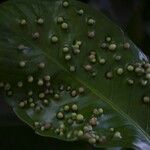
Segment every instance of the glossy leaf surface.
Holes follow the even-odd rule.
[[[141,148],[140,145],[144,144],[146,149],[150,146],[149,135],[150,130],[149,127],[150,122],[149,117],[150,113],[149,109],[150,93],[150,66],[148,58],[126,37],[122,31],[102,14],[77,1],[47,0],[25,0],[19,1],[15,0],[4,3],[0,7],[0,76],[1,94],[4,98],[13,108],[18,117],[34,129],[37,134],[48,137],[52,137],[68,141],[81,140],[85,140],[98,147],[126,147]]]

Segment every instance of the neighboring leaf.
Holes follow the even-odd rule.
[[[84,4],[73,0],[68,1],[56,0],[15,0],[4,3],[0,7],[0,77],[1,95],[13,108],[18,117],[34,129],[36,133],[42,136],[51,137],[67,141],[84,140],[88,141],[96,147],[125,147],[143,149],[144,144],[144,149],[148,149],[150,145],[149,136],[150,131],[149,126],[150,122],[149,118],[150,88],[150,65],[148,60],[144,54],[130,41],[118,27],[100,13],[95,11]]]

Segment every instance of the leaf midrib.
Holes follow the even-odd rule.
[[[91,87],[83,81],[78,78],[72,74],[61,64],[46,53],[41,50],[45,57],[51,61],[59,67],[66,72],[73,78],[78,82],[85,86],[87,88],[98,97],[103,101],[108,104],[117,112],[122,116],[132,123],[135,128],[136,126],[136,130],[137,128],[143,136],[149,141],[150,139],[149,135],[134,121],[131,117],[124,112],[117,106],[113,103],[107,98],[99,91],[93,87]]]

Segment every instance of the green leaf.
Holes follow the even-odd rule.
[[[150,66],[148,58],[129,40],[121,30],[102,14],[90,8],[83,3],[71,0],[67,1],[57,0],[21,0],[23,1],[16,0],[3,3],[0,7],[0,78],[1,94],[4,100],[10,104],[18,117],[34,129],[36,133],[42,136],[55,138],[67,141],[85,140],[97,147],[127,147],[132,148],[147,149],[150,145],[150,140],[149,136],[150,130],[149,108],[150,100]]]

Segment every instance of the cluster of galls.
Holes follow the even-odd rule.
[[[133,86],[135,84],[140,86],[144,88],[144,87],[148,87],[150,83],[150,64],[147,62],[140,62],[138,63],[130,64],[124,67],[125,68],[118,68],[113,70],[116,71],[116,74],[119,75],[119,76],[125,74],[123,73],[128,73],[129,76],[126,79],[126,81],[129,86]],[[142,99],[144,103],[149,103],[150,101],[150,100],[148,100],[150,96],[144,96]],[[109,72],[111,73],[106,74],[107,78],[112,79],[114,75],[114,72]],[[133,73],[135,77],[133,79]],[[130,76],[131,74],[131,78]]]
[[[38,111],[42,110],[43,106],[41,107],[40,107],[42,103],[45,107],[49,105],[52,100],[53,100],[59,103],[60,100],[61,102],[61,96],[64,91],[65,91],[69,92],[71,97],[75,97],[79,95],[80,94],[84,93],[84,87],[79,87],[78,90],[73,89],[69,86],[67,86],[65,90],[64,85],[61,85],[59,89],[55,91],[53,87],[53,84],[49,82],[50,76],[46,75],[48,76],[44,76],[44,78],[42,79],[37,80],[37,86],[39,86],[41,92],[37,93],[33,93],[33,91],[32,90],[28,92],[27,100],[24,100],[19,103],[19,106],[22,108],[26,108],[30,107],[33,108]],[[31,76],[29,76],[28,81],[29,83],[33,82],[33,77]],[[39,97],[36,99],[32,98],[34,97]],[[46,79],[45,81],[43,80]]]
[[[77,104],[66,104],[59,110],[56,116],[60,123],[59,124],[58,128],[55,129],[55,133],[59,135],[60,136],[64,136],[69,139],[72,138],[79,139],[83,139],[87,140],[90,144],[103,143],[107,142],[107,138],[110,138],[104,135],[101,135],[101,133],[97,133],[95,129],[99,123],[99,118],[102,117],[104,112],[102,108],[94,108],[90,118],[86,118],[81,112],[80,114],[80,110]],[[115,131],[114,128],[107,129],[109,130],[107,131],[110,132],[111,138],[121,139],[122,137],[121,133],[119,131]]]
[[[36,33],[32,33],[32,38],[36,40],[40,38],[40,33],[38,32],[34,32]],[[43,18],[39,18],[36,20],[34,21],[38,24],[36,25],[43,25],[44,23],[44,19]],[[19,21],[19,23],[22,27],[27,26],[27,20],[23,19]]]
[[[23,89],[24,85],[25,82],[30,85],[31,84],[37,85],[36,86],[36,91],[33,89],[29,90],[26,94],[26,98],[25,98],[18,103],[19,107],[26,110],[29,109],[33,109],[34,113],[38,113],[42,112],[43,109],[49,105],[52,100],[53,100],[57,103],[61,102],[61,96],[62,96],[61,92],[65,91],[69,92],[71,97],[73,98],[79,95],[79,94],[83,94],[85,91],[84,87],[82,86],[79,87],[77,91],[70,86],[66,86],[66,87],[62,84],[59,86],[57,92],[54,92],[53,87],[53,85],[51,81],[51,77],[52,76],[48,75],[43,76],[43,78],[37,79],[33,76],[29,75],[26,80],[26,81],[19,81],[17,82],[15,87],[12,88],[15,89],[15,93],[16,89],[23,90],[23,93],[25,89]],[[59,128],[55,128],[55,124],[54,124],[50,122],[45,122],[35,121],[33,125],[34,125],[35,130],[45,131],[50,130],[48,129],[53,130],[56,134],[60,136],[64,136],[64,133],[66,128],[65,124],[66,124],[63,120],[65,119],[66,120],[67,118],[67,123],[69,125],[75,124],[75,122],[78,124],[84,123],[85,120],[83,115],[79,113],[78,112],[78,105],[76,104],[69,104],[64,106],[62,107],[64,108],[60,108],[59,112],[56,113],[56,117],[60,122]],[[4,88],[4,90],[10,93],[11,87],[12,86],[8,83],[4,84],[3,82],[0,82],[0,88]],[[22,68],[26,67],[27,63],[26,61],[20,61],[18,66]],[[46,63],[42,62],[38,64],[38,68],[43,70],[45,68],[45,64]],[[37,93],[38,89],[42,92]],[[69,134],[67,136],[69,139]],[[12,93],[11,96],[13,96]]]
[[[38,79],[32,75],[28,75],[26,81],[19,81],[17,82],[17,86],[19,89],[23,88],[25,82],[26,83],[29,85],[33,85],[34,84],[39,90],[39,92],[35,91],[35,89],[32,89],[27,92],[27,95],[25,99],[20,101],[19,104],[20,107],[23,108],[32,108],[38,111],[42,110],[41,104],[45,106],[49,105],[50,102],[49,97],[55,97],[57,93],[54,93],[54,91],[50,81],[51,80],[51,76],[48,74],[46,74],[42,77],[44,78],[38,78]],[[44,62],[40,62],[37,67],[42,71],[45,67],[45,63]],[[25,61],[20,61],[19,64],[20,67],[22,68],[26,67],[27,62]]]
[[[42,131],[48,130],[53,128],[52,124],[48,122],[44,123],[38,122],[39,121],[35,122],[34,121],[34,126],[35,130],[39,130],[40,129]]]
[[[73,56],[71,55],[78,55],[80,52],[80,50],[82,43],[81,41],[76,41],[75,43],[70,46],[71,45],[65,45],[62,50],[64,54],[64,59],[69,63],[70,63],[70,59],[71,60]],[[71,72],[75,72],[76,70],[76,66],[74,65],[70,65],[69,70]]]
[[[70,127],[76,126],[76,124],[83,124],[85,120],[84,115],[83,115],[79,113],[79,109],[77,104],[67,104],[65,105],[61,108],[60,109],[56,115],[57,118],[60,122],[59,129],[58,127],[55,131],[58,135],[62,136],[65,135],[68,137],[66,138],[71,138],[71,136],[73,136],[70,131],[71,131],[71,127],[70,129],[68,133],[67,134],[65,129],[68,127],[68,128]],[[63,131],[61,127],[61,126],[63,126]]]
[[[139,62],[137,63],[136,61],[136,63],[128,65],[126,68],[128,72],[133,73],[135,74],[136,78],[139,78],[137,79],[128,78],[127,80],[127,83],[131,86],[132,86],[137,82],[139,85],[140,86],[144,88],[145,87],[149,86],[150,82],[150,63],[148,62]],[[147,96],[150,94],[146,95],[143,97],[142,98],[143,102],[146,103],[150,103],[150,96]]]
[[[28,83],[29,87],[34,85],[35,88],[36,85],[36,90],[35,89],[28,89],[28,91],[26,91],[26,97],[21,100],[19,100],[19,106],[22,108],[32,108],[36,111],[38,111],[38,112],[42,110],[43,106],[41,108],[41,105],[44,105],[44,107],[48,106],[50,102],[50,99],[59,100],[61,99],[60,94],[65,90],[63,85],[60,86],[59,90],[54,91],[53,85],[51,81],[51,76],[48,74],[46,74],[42,77],[38,78],[33,75],[28,75],[25,81],[17,81],[15,86],[14,84],[13,87],[14,88],[11,88],[11,84],[9,83],[0,82],[0,88],[3,88],[7,95],[8,96],[14,96],[15,94],[13,90],[10,89],[16,89],[15,90],[16,93],[16,90],[22,90],[24,93],[26,89],[24,88]],[[80,94],[84,93],[84,87],[79,87],[78,90],[74,89],[71,88],[73,87],[67,86],[65,91],[69,91],[71,97],[75,97],[79,95]],[[23,61],[25,60],[18,62],[18,67],[20,67],[20,69],[26,69],[28,64],[28,61]],[[43,62],[42,62],[38,64],[37,67],[41,72],[44,71],[46,64]]]
[[[56,118],[59,122],[58,121],[59,126],[55,128],[55,124],[54,124],[50,122],[45,122],[35,121],[33,125],[34,125],[35,130],[39,130],[43,132],[45,132],[48,130],[53,130],[56,135],[63,136],[67,137],[68,139],[71,138],[76,138],[85,139],[91,144],[101,143],[105,143],[107,140],[107,136],[97,134],[94,130],[94,129],[99,123],[98,118],[102,116],[104,112],[102,108],[94,108],[90,118],[86,118],[80,111],[78,104],[74,103],[72,104],[67,104],[60,108],[58,112],[56,114]],[[39,105],[38,105],[41,101],[43,102],[45,106],[49,104],[49,100],[45,98],[51,96],[49,95],[47,96],[47,91],[51,91],[47,89],[43,92],[39,93],[38,98],[39,96],[38,100],[35,101],[32,96],[34,96],[34,91],[30,90],[27,95],[28,99],[19,102],[19,107],[24,109],[33,108],[39,113],[44,108]],[[69,86],[67,86],[66,91],[70,91],[70,95],[73,97],[77,96],[77,92],[81,94],[85,91],[83,87],[79,87],[78,91],[74,90],[70,90],[73,89]],[[42,87],[46,86],[46,83],[50,83],[50,76],[46,75],[43,79],[38,80],[37,85]],[[114,132],[113,128],[110,129],[110,130],[115,138],[122,138],[120,132]],[[3,84],[1,81],[0,85],[1,89],[3,86],[5,90],[10,90],[11,87],[10,84]],[[60,99],[60,95],[58,93],[54,93],[54,91],[49,93],[54,96],[55,99]],[[18,85],[18,89],[23,87],[23,82],[18,82],[17,87]],[[63,91],[64,89],[64,85],[59,86],[59,90]],[[30,83],[31,81],[32,80],[28,81]],[[32,81],[33,83],[33,78]],[[43,81],[45,80],[46,82]]]
[[[107,134],[107,136],[102,134],[103,133],[99,133],[97,134],[95,129],[97,126],[98,124],[99,126],[99,117],[101,117],[106,114],[103,114],[104,112],[102,108],[95,108],[93,111],[92,117],[89,120],[89,121],[85,127],[84,125],[83,132],[84,133],[83,138],[85,138],[90,144],[94,144],[98,143],[102,144],[108,142],[108,139],[112,138],[121,139],[122,139],[122,136],[120,132],[119,131],[115,131],[115,129],[113,128],[109,128],[108,131],[105,132],[110,132],[108,136]]]
[[[108,36],[104,39],[106,40],[101,44],[101,48],[107,50],[112,51],[110,52],[115,52],[113,51],[117,50],[117,48],[121,47],[125,49],[129,49],[130,47],[130,43],[127,42],[123,44],[119,45],[118,46],[116,42],[112,40],[112,37]]]
[[[99,52],[92,50],[94,51],[90,51],[90,53],[88,57],[88,59],[89,63],[83,66],[86,71],[92,73],[92,76],[96,76],[96,70],[95,65],[97,64],[104,65],[106,64],[108,60],[103,56],[99,56]],[[115,42],[116,41],[112,41],[112,38],[109,36],[105,38],[105,42],[102,43],[101,46],[102,49],[109,50],[111,52],[113,52],[118,49],[116,48],[119,47]],[[109,71],[105,73],[106,78],[108,79],[112,79],[113,77],[113,71]],[[115,61],[120,61],[122,58],[122,56],[114,54],[113,58],[114,58]],[[117,71],[118,76],[119,75],[123,74],[124,71],[123,68],[117,68],[116,73]],[[125,49],[129,49],[130,48],[130,44],[128,43],[124,43],[126,44],[122,44],[124,45],[120,47],[122,47]],[[96,22],[94,21],[93,21],[94,23],[93,24]]]
[[[71,46],[66,44],[62,50],[64,54],[64,59],[69,62],[70,62],[70,61],[72,58],[73,57],[72,54],[76,55],[80,54],[81,50],[82,41],[79,40],[75,40],[77,41],[72,45]],[[69,30],[69,28],[68,23],[65,22],[65,18],[63,16],[59,16],[57,19],[57,23],[61,25],[61,28],[65,30]],[[87,25],[92,27],[96,22],[93,18],[87,18],[86,21]],[[95,31],[91,30],[93,31],[88,31],[88,32],[87,36],[91,39],[95,37]],[[70,72],[75,72],[77,68],[76,67],[76,66],[72,64],[69,68]],[[56,36],[52,36],[52,38],[51,38],[53,43],[59,42],[58,41],[58,37]],[[82,9],[81,9],[77,12],[80,16],[84,14],[84,10]],[[64,1],[62,4],[64,8],[65,7],[64,4],[67,4],[66,8],[67,7],[69,6],[69,2],[68,1]]]
[[[67,104],[62,107],[55,115],[55,119],[59,122],[59,126],[57,128],[52,122],[42,122],[38,121],[34,122],[34,126],[36,130],[40,130],[43,131],[51,129],[59,136],[64,136],[68,138],[74,137],[79,138],[86,139],[89,143],[94,144],[99,143],[103,143],[107,141],[107,136],[96,133],[95,128],[99,123],[99,119],[103,114],[103,108],[96,108],[94,109],[90,118],[86,118],[85,115],[80,112],[79,107],[76,103],[72,104]],[[32,89],[28,91],[25,99],[21,100],[18,104],[20,108],[27,109],[31,108],[36,111],[39,112],[50,104],[51,100],[54,100],[59,103],[59,99],[61,102],[61,92],[56,92],[54,91],[52,83],[50,82],[51,78],[50,74],[46,74],[43,78],[36,79],[33,75],[29,75],[25,81],[18,81],[16,84],[17,88],[21,89],[24,85],[24,82],[28,82],[28,84],[34,83],[40,89],[40,93],[35,93]],[[147,61],[143,63],[130,64],[124,67],[113,68],[112,71],[105,72],[105,77],[110,80],[113,79],[114,75],[120,76],[127,72],[131,72],[135,74],[135,75],[139,77],[140,84],[144,87],[148,85],[150,80],[150,65]],[[95,67],[94,69],[95,64],[105,65],[109,60],[107,60],[103,56],[99,56],[96,51],[93,50],[88,53],[88,63],[82,66],[86,72],[90,73],[94,76],[96,76]],[[71,45],[66,44],[62,49],[64,56],[65,61],[70,62],[72,57],[80,54],[82,45],[82,41],[77,40]],[[112,37],[107,36],[101,46],[102,49],[112,52],[115,52],[120,46],[124,49],[130,49],[130,43],[125,43],[122,45],[117,45],[117,42],[112,41]],[[96,31],[92,28],[97,22],[92,18],[86,18],[87,25],[91,27],[87,33],[87,37],[92,40],[95,36]],[[63,16],[59,16],[56,20],[58,25],[64,31],[69,31],[69,25],[67,21]],[[75,97],[83,93],[85,89],[82,86],[78,88],[78,90],[73,89],[68,85],[66,91],[69,91],[71,97]],[[8,96],[13,96],[13,92],[9,83],[0,82],[0,88],[3,88]],[[114,128],[110,128],[109,131],[112,132],[113,137],[121,139],[123,137],[119,131],[115,131]],[[56,35],[51,35],[50,39],[53,44],[58,43],[59,39]],[[41,27],[44,23],[44,18],[39,18],[35,22]],[[34,32],[36,33],[32,33],[32,39],[36,40],[40,38],[39,32]],[[23,60],[19,62],[20,69],[26,67],[27,61]],[[134,85],[135,79],[128,77],[126,80],[129,85]],[[150,96],[145,95],[142,99],[144,103],[150,103]],[[113,59],[118,62],[122,59],[122,56],[114,54]],[[27,25],[27,21],[23,18],[19,23],[22,27]],[[46,63],[42,62],[38,64],[38,69],[45,69],[45,64]],[[69,7],[69,1],[63,1],[61,5],[65,8]],[[69,72],[75,72],[77,68],[72,64],[69,68]],[[81,9],[77,12],[80,16],[84,14],[84,10]],[[23,50],[27,48],[20,44],[19,49]],[[61,85],[59,89],[60,91],[64,91],[64,85]],[[83,127],[79,129],[74,127],[77,126]]]
[[[92,30],[88,31],[88,35],[87,33],[89,39],[93,39],[95,36],[95,30],[91,29]],[[89,18],[88,20],[87,18],[87,24],[92,27],[93,26],[94,26],[96,22],[93,18]]]
[[[90,73],[92,76],[96,76],[96,72],[94,67],[92,66],[95,65],[97,62],[97,55],[95,51],[90,51],[88,58],[89,63],[88,63],[84,65],[83,66],[86,72]]]
[[[12,96],[13,94],[12,88],[10,83],[9,82],[5,82],[1,81],[0,84],[0,88],[2,89],[3,87],[3,89],[6,93],[8,96]]]
[[[57,23],[60,24],[61,29],[66,30],[70,29],[69,28],[69,26],[67,22],[65,22],[65,18],[64,20],[63,16],[61,16],[57,18]],[[52,43],[56,43],[60,40],[59,39],[56,35],[52,35],[50,38]],[[36,20],[35,21],[37,24],[38,25],[42,26],[44,23],[44,19],[43,18],[39,18]],[[27,20],[23,19],[19,21],[19,23],[22,27],[27,26],[28,22]],[[34,39],[36,40],[40,38],[40,33],[38,32],[34,32],[36,33],[32,33],[33,40]],[[67,1],[63,1],[62,4],[63,7],[65,8],[69,7],[69,2]]]
[[[129,86],[133,86],[135,83],[141,85],[141,87],[145,87],[149,85],[150,81],[150,64],[149,62],[141,61],[142,62],[137,62],[123,66],[124,67],[115,67],[111,66],[112,69],[111,70],[104,73],[105,78],[111,80],[116,76],[120,76],[124,75],[124,78]],[[92,74],[92,76],[96,76],[96,64],[105,65],[108,61],[108,65],[111,65],[112,64],[109,64],[109,60],[106,60],[103,56],[99,56],[99,53],[95,51],[90,51],[88,58],[89,63],[83,66],[85,70],[86,71]],[[117,45],[113,40],[112,42],[112,37],[106,37],[104,43],[102,43],[101,48],[107,50],[111,52],[114,52],[119,46],[125,48],[123,49],[128,49],[130,48],[130,44],[129,43],[125,43],[122,45],[117,46]],[[122,60],[122,57],[123,56],[114,54],[112,58],[114,61],[119,62]],[[145,97],[141,99],[144,101],[142,102],[149,103],[149,96],[143,96]],[[133,73],[135,77],[134,79],[133,77]]]
[[[43,107],[47,107],[50,103],[53,100],[58,103],[61,102],[61,98],[62,94],[61,93],[65,91],[69,92],[71,97],[75,97],[79,95],[79,94],[83,94],[85,91],[84,87],[82,86],[79,87],[78,90],[74,89],[70,86],[66,86],[66,87],[62,84],[59,86],[57,92],[54,91],[53,84],[51,81],[51,77],[50,75],[46,75],[39,79],[35,79],[32,75],[27,76],[27,80],[25,82],[28,82],[28,84],[36,84],[37,88],[35,89],[38,89],[39,88],[41,92],[37,93],[36,93],[31,90],[27,93],[27,97],[25,100],[21,100],[19,103],[19,107],[25,109],[33,108],[34,111],[39,113],[40,112],[45,108]],[[56,118],[60,120],[64,119],[65,117],[64,112],[63,114],[62,110],[66,112],[70,111],[70,107],[73,112],[71,116],[77,119],[78,123],[81,123],[84,119],[83,115],[74,113],[78,110],[78,106],[75,104],[74,104],[71,106],[65,105],[63,109],[59,109],[61,110],[56,114]],[[36,121],[34,124],[36,130],[39,130],[43,131],[54,128],[54,126],[53,124],[48,122],[45,123]],[[63,136],[63,131],[65,130],[65,126],[61,124],[59,129],[56,129],[56,133],[60,132],[59,133],[59,135]],[[46,66],[44,62],[42,62],[38,64],[38,68],[42,71],[45,67]],[[25,61],[20,61],[18,65],[22,68],[26,67],[27,62]],[[18,89],[23,88],[23,83],[24,82],[20,81],[18,82],[17,83],[17,87],[20,88]],[[73,120],[69,119],[68,121],[71,125],[72,121]],[[36,99],[34,98],[32,97],[36,97]]]

